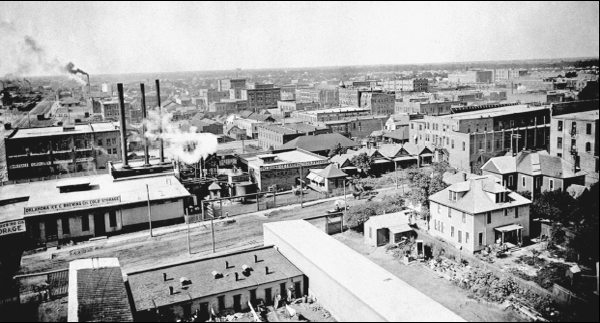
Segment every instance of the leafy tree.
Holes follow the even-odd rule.
[[[518,194],[525,198],[529,200],[532,200],[532,193],[529,191],[518,191],[517,194]]]
[[[575,199],[568,193],[560,190],[554,191],[546,191],[540,194],[540,196],[535,198],[532,205],[531,212],[532,218],[542,218],[558,223],[568,225],[571,221],[576,220],[576,216],[580,213],[576,211],[577,207]]]
[[[599,255],[599,205],[598,199],[599,193],[599,183],[597,182],[590,188],[590,192],[577,200],[578,206],[576,213],[578,217],[574,219],[575,223],[573,227],[573,237],[569,242],[568,246],[585,260],[592,264],[598,261]]]
[[[567,72],[565,75],[566,78],[572,78],[577,77],[577,72],[571,71],[572,72]]]
[[[380,201],[372,201],[352,207],[348,211],[345,217],[345,223],[351,228],[357,228],[363,224],[372,216],[392,213],[402,211],[404,208],[404,199],[399,194],[385,197]]]
[[[354,166],[361,170],[367,175],[368,175],[370,171],[374,161],[372,157],[369,156],[365,153],[361,153],[357,155],[353,157],[352,156],[351,162]]]
[[[598,99],[599,97],[599,86],[598,82],[589,82],[583,90],[579,92],[578,97],[579,100],[589,100]]]
[[[415,205],[421,205],[421,217],[429,223],[430,219],[430,213],[428,200],[430,196],[435,194],[447,188],[448,186],[443,180],[442,172],[431,173],[423,169],[420,169],[416,167],[412,167],[407,170],[407,175],[409,182],[409,186],[410,190],[408,196],[408,200]]]

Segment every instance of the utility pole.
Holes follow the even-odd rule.
[[[303,208],[303,194],[304,196],[303,190],[304,186],[303,173],[302,166],[303,165],[299,164],[300,168],[300,189],[301,201],[300,199],[301,208]]]
[[[214,212],[213,215],[211,218],[211,223],[212,239],[212,243],[213,253],[217,252],[216,251],[215,240],[214,221]]]
[[[399,187],[399,182],[397,168],[397,163],[395,162],[394,161],[395,165],[395,171],[396,185],[396,189],[400,188]]]
[[[187,237],[188,251],[188,255],[191,255],[190,235],[190,218],[191,216],[186,215],[187,232]]]
[[[347,204],[346,189],[346,180],[344,177],[344,210],[341,216],[341,233],[343,233],[344,219],[344,215],[346,214],[348,206]]]
[[[149,223],[149,227],[150,237],[153,237],[152,226],[152,222],[151,224],[152,219],[151,212],[150,201],[149,188],[148,184],[146,184],[147,192],[148,213]]]

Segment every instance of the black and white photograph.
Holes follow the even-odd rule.
[[[0,10],[0,322],[599,322],[599,137],[600,5],[598,1],[445,1],[193,1],[1,1]]]

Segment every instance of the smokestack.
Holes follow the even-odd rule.
[[[123,168],[129,168],[127,155],[128,155],[127,145],[126,132],[125,106],[124,98],[123,85],[122,83],[118,83],[117,86],[119,99],[120,113],[120,127],[121,141],[121,145],[123,164]]]
[[[160,93],[160,88],[159,79],[155,79],[156,84],[157,100],[159,112],[159,116],[161,120],[160,125],[160,146],[159,150],[160,156],[160,163],[164,163],[164,145],[162,137],[162,111]]]
[[[146,131],[146,126],[145,122],[143,122],[142,126],[142,130],[144,138],[144,167],[146,167],[150,166],[149,159],[149,153],[148,140],[145,135]],[[145,86],[142,82],[140,85],[141,91],[141,101],[142,117],[144,121],[148,118],[147,117],[147,110],[145,98]]]

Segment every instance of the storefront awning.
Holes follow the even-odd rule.
[[[398,157],[393,160],[397,162],[402,161],[412,161],[416,160],[416,157],[412,156],[407,156],[403,157]]]
[[[310,180],[314,180],[318,175],[316,173],[312,172],[310,172],[306,177]]]
[[[518,230],[522,230],[523,228],[522,226],[518,225],[507,225],[509,226],[500,227],[495,229],[496,231],[503,232],[509,232]]]
[[[389,231],[394,234],[403,233],[413,231],[413,229],[407,224],[402,224],[397,226],[391,227],[390,226]]]
[[[429,153],[423,153],[425,154],[421,154],[420,157],[433,157],[433,154]]]

